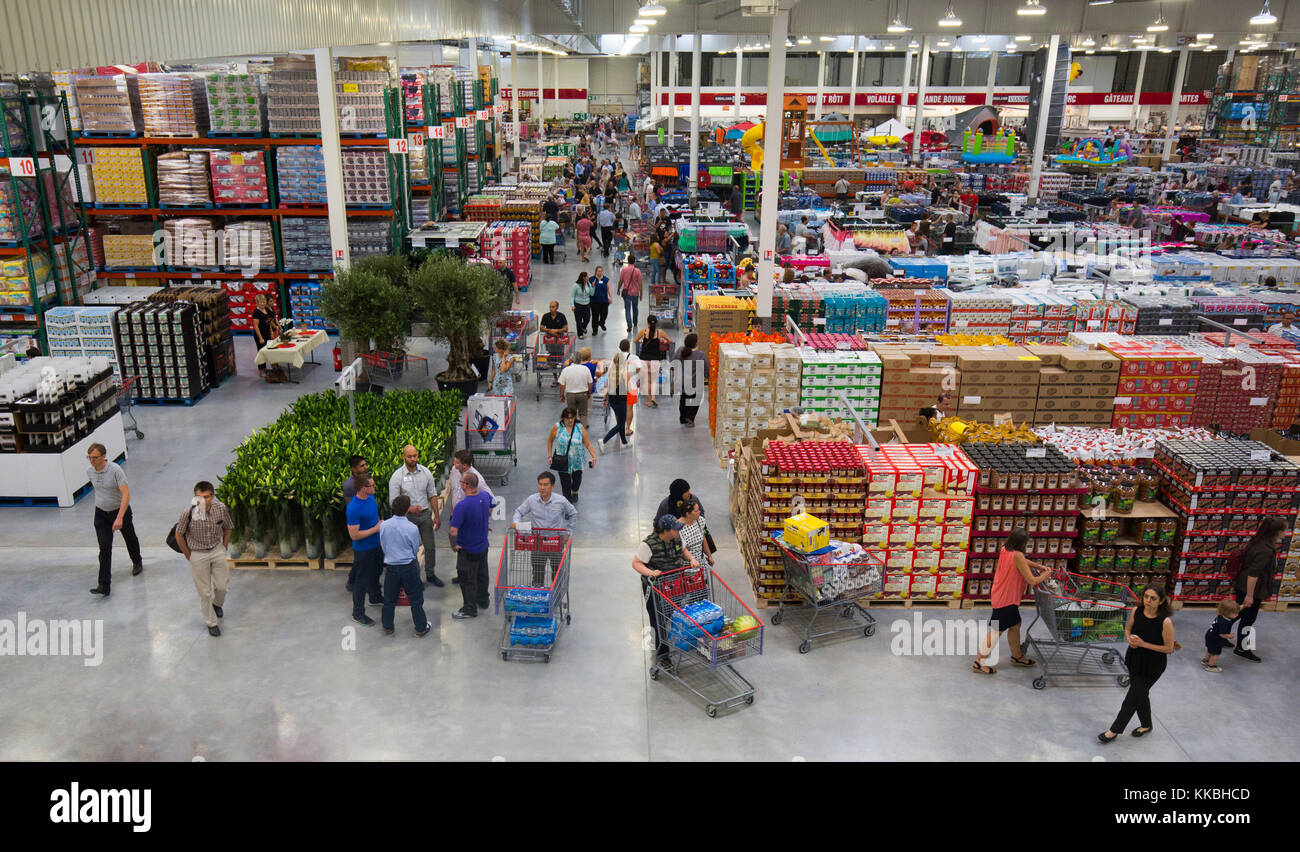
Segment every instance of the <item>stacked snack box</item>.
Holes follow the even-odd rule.
[[[268,128],[271,134],[290,135],[320,135],[320,117],[314,61],[306,57],[289,55],[275,57],[268,84],[267,107]]]
[[[963,349],[955,358],[955,366],[958,373],[959,389],[955,395],[957,405],[956,416],[964,420],[992,422],[996,415],[1009,414],[1013,422],[1031,422],[1034,417],[1042,362],[1038,357],[1019,347],[986,349]]]
[[[346,134],[384,134],[387,129],[383,96],[389,76],[385,71],[340,70],[335,73],[335,95],[340,131]]]
[[[200,80],[185,74],[172,73],[138,74],[138,86],[145,136],[196,136],[207,130],[207,105]]]
[[[219,205],[264,204],[269,200],[265,157],[262,151],[251,150],[247,151],[212,151],[209,157],[214,202]]]
[[[103,235],[104,265],[109,268],[120,268],[151,267],[155,265],[154,248],[154,241],[151,234],[107,234]]]
[[[952,599],[962,598],[974,507],[975,466],[962,450],[948,445],[922,444],[889,445],[877,448],[862,446],[858,448],[867,471],[867,492],[861,543],[886,566],[884,591],[877,597],[901,601],[909,598]]]
[[[1112,423],[1114,427],[1142,428],[1190,426],[1197,395],[1196,382],[1200,374],[1201,356],[1181,346],[1162,342],[1155,338],[1131,338],[1105,344],[1105,349],[1120,360],[1119,387],[1133,389],[1117,392]]]
[[[715,438],[720,453],[724,453],[738,440],[765,428],[773,415],[787,409],[798,396],[802,362],[798,350],[791,345],[760,342],[749,344],[722,344],[719,348],[719,385],[717,389],[717,416]]]
[[[881,399],[878,422],[882,424],[894,419],[902,423],[912,423],[922,408],[934,406],[942,392],[955,392],[959,376],[951,365],[940,367],[931,367],[932,347],[871,344],[871,348],[880,358],[882,366]]]
[[[277,187],[280,202],[284,204],[327,204],[323,153],[320,146],[305,146],[291,145],[281,147],[276,151]]]
[[[1139,310],[1136,306],[1116,300],[1080,299],[1074,307],[1074,325],[1069,331],[1111,332],[1130,335],[1136,334]]]
[[[947,291],[933,288],[930,281],[925,279],[879,279],[872,282],[878,293],[886,299],[889,305],[884,329],[916,333],[942,333],[948,329],[949,300]]]
[[[1011,299],[1004,294],[985,292],[951,292],[949,296],[951,303],[949,327],[953,332],[999,334],[1006,335],[1010,328],[1012,305]]]
[[[201,151],[183,151],[159,154],[156,160],[159,207],[206,207],[211,205],[212,201],[208,170],[208,153]]]
[[[754,300],[728,295],[701,293],[696,299],[694,329],[698,336],[700,348],[705,351],[709,350],[714,335],[729,334],[743,334],[749,330],[754,312]]]
[[[518,221],[495,221],[489,224],[482,237],[481,256],[491,260],[496,267],[503,264],[510,267],[514,273],[516,286],[522,291],[528,288],[531,275],[531,223]]]
[[[1300,353],[1292,352],[1286,354],[1278,353],[1283,360],[1282,375],[1276,396],[1272,424],[1272,428],[1286,430],[1300,419]]]
[[[1107,426],[1111,424],[1119,380],[1119,360],[1111,354],[1096,350],[1081,351],[1066,346],[1028,346],[1026,350],[1040,358],[1043,367],[1039,375],[1036,407],[1033,422],[1037,424],[1057,423],[1084,426]],[[1137,385],[1131,385],[1127,392],[1132,392]],[[1134,378],[1130,377],[1125,381],[1134,382]]]
[[[825,330],[829,333],[851,333],[859,331],[883,331],[888,303],[879,293],[872,291],[860,293],[828,293],[825,298],[826,325]]]
[[[1017,343],[1061,343],[1069,333],[1075,330],[1076,316],[1073,300],[1052,292],[1018,292],[1009,293],[1012,303],[1010,323],[1007,336]]]
[[[344,197],[347,204],[354,205],[386,205],[390,203],[389,176],[386,152],[379,150],[345,149],[342,154],[342,168]]]
[[[1227,555],[1244,547],[1266,516],[1281,517],[1291,529],[1295,528],[1300,500],[1300,466],[1275,454],[1265,443],[1240,440],[1197,441],[1169,440],[1156,444],[1155,465],[1161,476],[1161,497],[1178,515],[1181,522],[1180,537],[1175,546],[1174,596],[1179,600],[1214,602],[1232,594],[1233,583],[1224,572]],[[1280,547],[1274,585],[1276,591],[1286,569],[1288,543]]]
[[[218,72],[208,75],[205,80],[210,132],[216,134],[231,134],[260,135],[266,129],[263,102],[264,93],[261,82],[263,75]]]
[[[266,296],[268,310],[281,318],[285,315],[280,309],[277,287],[274,282],[258,280],[228,280],[221,285],[227,294],[232,330],[238,332],[251,332],[253,327],[253,313],[256,307],[256,296],[261,295]]]
[[[868,428],[875,428],[879,417],[882,374],[881,360],[874,351],[840,349],[828,351],[818,351],[801,348],[801,376],[796,383],[794,374],[786,374],[778,378],[777,399],[778,407],[788,408],[797,405],[809,413],[829,415],[842,418],[846,417],[839,395],[845,396]],[[789,382],[795,382],[792,389]]]
[[[91,151],[92,161],[91,172],[97,203],[101,205],[134,204],[144,205],[148,203],[148,190],[144,174],[143,148],[125,147],[96,147]]]
[[[477,194],[468,197],[463,206],[463,212],[466,220],[475,221],[493,222],[501,218],[502,206],[504,199],[498,196],[486,194]]]
[[[325,318],[320,303],[322,282],[318,280],[289,282],[288,287],[290,299],[290,314],[296,327],[302,328],[323,329],[330,331],[336,330],[332,323]]]
[[[529,222],[531,230],[531,251],[534,257],[540,257],[540,224],[542,212],[541,200],[517,199],[511,199],[501,204],[500,213],[501,218]]]
[[[966,454],[978,469],[972,536],[965,597],[986,601],[990,596],[1002,541],[1013,529],[1024,528],[1031,535],[1025,550],[1026,557],[1055,570],[1065,570],[1074,557],[1080,511],[1086,489],[1079,487],[1074,463],[1055,446],[973,443],[963,445]]]
[[[82,132],[88,134],[113,135],[135,135],[140,128],[137,85],[134,75],[118,75],[114,76],[79,76],[74,83],[77,103],[81,114]]]

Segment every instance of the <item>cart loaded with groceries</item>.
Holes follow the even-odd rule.
[[[572,621],[569,601],[570,533],[564,530],[532,528],[526,532],[511,528],[507,532],[499,563],[495,589],[495,613],[505,615],[499,646],[502,660],[519,659],[549,661],[560,632]]]
[[[564,368],[572,352],[575,336],[572,332],[554,332],[542,331],[537,334],[533,354],[533,366],[537,382],[536,398],[539,402],[544,396],[557,395],[562,399],[564,395],[563,387],[558,385],[559,374]]]
[[[1137,605],[1137,597],[1127,586],[1065,571],[1057,570],[1051,579],[1034,587],[1036,617],[1026,632],[1026,641],[1030,651],[1042,661],[1042,673],[1032,682],[1035,689],[1045,689],[1049,678],[1113,678],[1118,685],[1127,687],[1129,680],[1127,669],[1118,647],[1125,644],[1125,631],[1128,615]],[[1033,629],[1041,622],[1048,633],[1046,638],[1036,637]]]

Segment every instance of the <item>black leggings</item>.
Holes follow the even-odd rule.
[[[591,309],[590,305],[573,305],[578,336],[585,336],[591,315]]]
[[[604,437],[602,442],[607,442],[617,434],[623,444],[628,444],[626,433],[627,407],[627,396],[610,394],[607,398],[610,407],[613,411],[617,422]]]
[[[1135,712],[1138,716],[1140,728],[1152,728],[1152,716],[1149,692],[1161,675],[1150,676],[1131,675],[1129,688],[1118,714],[1109,729],[1111,733],[1122,734]]]
[[[655,654],[657,664],[669,657],[670,648],[660,635],[656,610],[656,595],[647,582],[643,581],[643,593],[646,597],[646,607],[650,625],[656,645]]]
[[[542,244],[541,247],[542,260],[544,264],[552,264],[555,262],[554,255],[555,244]]]
[[[679,419],[682,424],[688,422],[693,423],[698,412],[700,404],[689,405],[687,403],[688,398],[684,392],[679,399]]]
[[[1259,612],[1262,601],[1257,597],[1254,603],[1249,607],[1242,608],[1237,619],[1237,649],[1251,650],[1243,645],[1243,640],[1246,634],[1247,628],[1253,635],[1255,622]],[[1237,592],[1234,597],[1238,604],[1242,604],[1245,598],[1244,594]]]
[[[608,302],[593,302],[590,304],[592,331],[599,329],[603,331],[606,330],[606,323],[610,306]]]
[[[571,473],[561,472],[558,475],[560,479],[562,488],[562,493],[566,500],[572,501],[575,493],[579,490],[581,485],[583,474],[583,470],[578,470]]]

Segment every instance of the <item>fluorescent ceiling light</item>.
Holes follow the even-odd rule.
[[[952,42],[945,40],[938,41],[936,46],[941,47],[950,47],[952,44]]]
[[[1015,41],[1021,42],[1030,41],[1032,37],[1029,35],[1018,35],[1014,37]]]
[[[835,36],[822,36],[818,39],[822,42],[831,42],[835,40]]]
[[[1264,5],[1259,14],[1250,18],[1249,23],[1254,26],[1265,26],[1275,24],[1277,20],[1276,16],[1272,14],[1269,8],[1269,0],[1265,0]]]
[[[641,6],[637,13],[639,17],[655,17],[665,15],[667,11],[666,7],[656,2],[652,2]]]
[[[1172,48],[1166,47],[1158,48],[1158,52],[1164,53],[1168,53],[1172,52]]]
[[[958,27],[962,26],[962,20],[956,15],[950,2],[945,16],[938,21],[938,25],[944,27]]]
[[[1088,5],[1093,6],[1097,6],[1108,5],[1112,4],[1115,0],[1089,0]]]
[[[652,18],[645,18],[637,17],[633,23],[635,24],[649,27],[657,24],[656,20]]]
[[[1207,52],[1211,51],[1216,50],[1218,46],[1214,44],[1206,44],[1204,48]]]
[[[887,27],[887,32],[895,34],[904,33],[910,31],[911,27],[906,25],[902,19],[902,14],[897,14]]]
[[[1090,36],[1086,36],[1084,40],[1080,42],[1081,46],[1086,48],[1095,47],[1096,43],[1095,40]]]
[[[1041,5],[1040,0],[1025,0],[1025,4],[1017,8],[1017,14],[1021,16],[1041,16],[1046,14],[1047,9]]]
[[[1213,39],[1214,34],[1210,33],[1198,33],[1196,37],[1198,41],[1207,41]]]
[[[1146,28],[1147,32],[1166,32],[1169,28],[1163,16],[1163,12],[1161,11],[1157,19]]]
[[[647,33],[649,28],[647,26],[638,24],[632,24],[629,28],[629,32],[638,34],[642,34]]]
[[[1091,55],[1096,53],[1096,49],[1088,49],[1084,51],[1086,55]]]
[[[807,36],[801,36],[797,40],[798,44],[811,44],[811,39]]]

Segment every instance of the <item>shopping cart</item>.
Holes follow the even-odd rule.
[[[798,652],[805,654],[811,650],[813,640],[845,632],[858,631],[866,638],[876,633],[876,619],[857,602],[874,594],[883,593],[885,565],[868,553],[863,553],[861,560],[842,563],[820,564],[817,557],[792,551],[778,541],[782,556],[787,592],[794,591],[803,601],[806,607],[791,611],[799,613],[791,625],[804,636]],[[786,619],[786,603],[784,595],[771,619],[772,624],[779,625]],[[819,616],[823,617],[820,631],[815,630]]]
[[[134,432],[137,439],[143,439],[144,435],[139,428],[133,413],[135,390],[134,386],[138,376],[123,376],[119,382],[116,396],[119,410],[122,415],[125,428],[124,432]]]
[[[508,310],[493,318],[489,333],[489,351],[493,351],[496,340],[504,340],[510,353],[514,354],[519,371],[526,370],[530,354],[527,345],[528,336],[537,330],[537,316],[532,310]],[[523,375],[515,375],[517,381]]]
[[[719,711],[754,702],[755,687],[733,669],[732,662],[745,657],[761,655],[763,648],[763,625],[753,612],[713,570],[703,566],[698,569],[682,568],[648,580],[649,594],[653,596],[657,631],[661,641],[669,646],[669,665],[654,664],[648,672],[653,681],[665,674],[705,703],[705,713],[714,718]]]
[[[373,385],[384,387],[424,387],[429,385],[429,377],[427,359],[399,352],[378,352],[364,353],[360,356],[365,362],[367,375]]]
[[[503,546],[496,582],[494,613],[505,615],[500,644],[501,658],[506,662],[512,657],[548,662],[561,630],[572,622],[568,590],[571,535],[566,530],[534,529],[526,533],[510,528]]]
[[[563,399],[563,387],[554,385],[569,358],[576,338],[572,332],[551,333],[542,331],[536,337],[532,359],[537,381],[536,399],[540,401],[544,395],[555,393]]]
[[[1124,642],[1124,632],[1129,612],[1137,606],[1137,598],[1127,586],[1061,570],[1056,572],[1051,580],[1034,587],[1036,617],[1025,634],[1028,648],[1037,655],[1043,664],[1041,674],[1032,682],[1035,689],[1045,689],[1049,676],[1089,678],[1114,677],[1120,686],[1128,686],[1129,680],[1126,667],[1115,646]],[[1045,625],[1050,638],[1040,639],[1033,636],[1033,629],[1040,621]]]
[[[513,397],[496,397],[497,400],[508,399],[508,408],[504,423],[498,423],[495,418],[480,412],[472,414],[468,406],[465,413],[464,435],[466,448],[474,457],[473,466],[493,485],[507,485],[511,467],[517,466],[516,443],[516,403]]]

